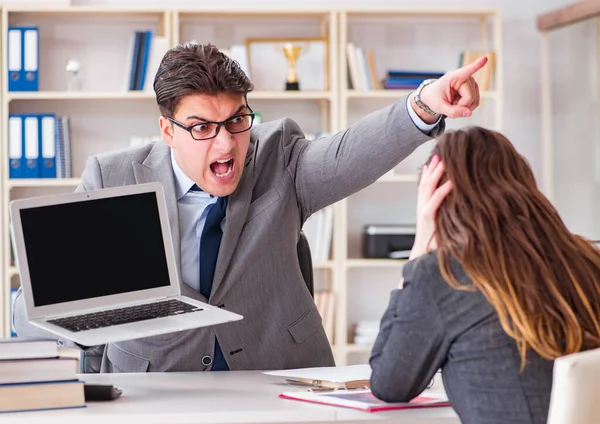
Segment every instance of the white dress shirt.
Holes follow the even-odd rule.
[[[188,177],[183,172],[176,163],[174,155],[170,155],[175,177],[176,195],[178,207],[180,239],[181,275],[182,281],[199,291],[200,285],[199,277],[200,267],[199,261],[200,249],[200,240],[207,216],[210,209],[208,206],[215,204],[218,198],[202,191],[189,191],[195,183]],[[221,228],[224,229],[225,219],[221,223]]]

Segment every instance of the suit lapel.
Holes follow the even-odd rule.
[[[251,143],[246,157],[243,175],[237,188],[229,197],[226,213],[226,221],[223,233],[222,241],[220,246],[211,292],[211,302],[218,298],[214,297],[218,289],[218,296],[222,296],[227,291],[228,287],[221,284],[238,242],[251,201],[254,184],[254,171],[255,157],[257,150],[254,146],[258,144],[258,140],[255,142]]]
[[[169,221],[170,230],[173,243],[176,263],[179,275],[181,275],[180,248],[180,244],[179,221],[174,177],[172,167],[170,153],[170,148],[162,142],[155,144],[150,153],[142,163],[136,162],[132,163],[135,179],[137,184],[153,182],[158,182],[163,184]]]

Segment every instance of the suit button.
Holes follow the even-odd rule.
[[[213,360],[211,356],[209,355],[204,355],[201,360],[203,365],[208,366],[210,366],[211,365]]]

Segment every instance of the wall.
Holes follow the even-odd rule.
[[[600,181],[600,147],[597,139],[598,93],[596,78],[596,47],[594,41],[595,31],[595,22],[587,22],[557,32],[551,36],[552,68],[554,109],[555,165],[555,204],[569,227],[573,230],[591,238],[600,238],[600,225],[596,224],[594,208],[600,201],[596,181]],[[531,164],[537,176],[541,177],[540,108],[540,35],[537,31],[535,22],[537,15],[573,2],[562,0],[486,0],[402,0],[371,0],[369,4],[375,7],[393,7],[412,6],[422,8],[436,7],[447,8],[496,8],[503,13],[503,38],[505,74],[504,132]],[[164,6],[164,0],[72,0],[72,4],[98,4]],[[281,1],[265,0],[244,1],[232,0],[226,3],[231,7],[246,7],[251,4],[257,7],[281,7]],[[359,6],[364,5],[364,0],[327,0],[331,8]],[[184,7],[197,8],[202,6],[202,1],[170,0],[171,7]],[[323,0],[303,0],[302,5],[308,7],[323,7]],[[422,45],[423,49],[430,50],[432,55],[436,54],[435,45]]]

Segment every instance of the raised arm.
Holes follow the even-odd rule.
[[[437,126],[432,135],[425,134],[419,130],[410,117],[407,110],[407,98],[402,98],[392,105],[366,116],[344,131],[303,144],[299,153],[295,179],[299,202],[310,213],[344,198],[369,185],[395,166],[410,154],[419,146],[443,129],[443,123]],[[302,134],[299,128],[285,128],[286,136],[301,138]]]
[[[366,116],[342,132],[307,143],[298,143],[297,162],[294,176],[299,203],[307,214],[344,198],[368,186],[403,160],[419,146],[444,130],[444,119],[430,132],[426,134],[420,130],[411,115],[416,115],[426,123],[436,122],[440,115],[456,118],[470,116],[472,111],[479,106],[479,89],[472,75],[487,63],[487,58],[483,57],[471,65],[449,72],[434,82],[423,86],[419,93],[418,105],[413,95],[409,100],[402,98],[390,106]],[[288,128],[284,128],[284,137],[291,140],[303,138],[302,131],[290,121],[286,121]]]

